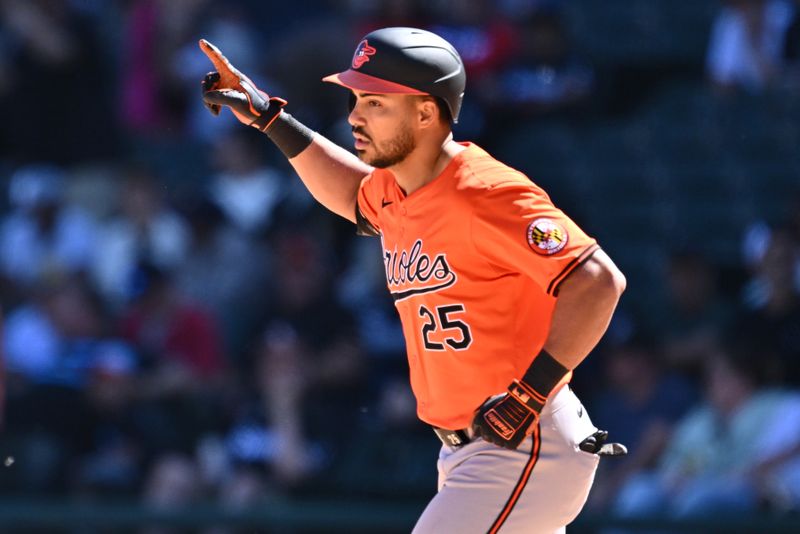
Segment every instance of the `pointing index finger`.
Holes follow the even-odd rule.
[[[228,60],[216,46],[204,39],[200,39],[199,44],[200,48],[211,61],[220,75],[220,87],[237,87],[243,76],[239,72]]]

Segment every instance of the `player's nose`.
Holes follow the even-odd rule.
[[[360,109],[356,102],[353,102],[350,107],[350,111],[348,117],[348,123],[354,127],[359,126],[363,126],[365,123],[363,116],[360,111]]]
[[[354,127],[359,126],[363,126],[364,124],[363,116],[354,109],[353,109],[348,116],[348,123]]]

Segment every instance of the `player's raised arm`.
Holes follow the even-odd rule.
[[[205,40],[200,40],[200,48],[211,60],[216,70],[207,74],[201,85],[205,105],[215,116],[219,113],[222,105],[228,107],[241,123],[254,127],[267,134],[284,154],[316,200],[333,212],[354,222],[357,192],[361,181],[373,169],[353,154],[306,127],[282,109],[288,103],[281,98],[271,97],[257,88],[249,78],[237,70],[214,45]]]

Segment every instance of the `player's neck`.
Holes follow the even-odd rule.
[[[453,140],[452,133],[449,133],[446,138],[438,143],[420,143],[414,151],[402,162],[392,167],[391,170],[400,188],[408,195],[428,184],[441,173],[455,156],[465,148]]]

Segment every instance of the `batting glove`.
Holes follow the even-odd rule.
[[[476,435],[498,446],[513,450],[517,449],[524,439],[535,431],[538,424],[539,416],[545,400],[523,382],[516,380],[510,385],[506,393],[487,399],[477,412],[473,422],[473,429]]]
[[[246,76],[236,69],[221,52],[218,48],[202,38],[199,42],[200,48],[212,62],[216,70],[208,73],[202,81],[201,85],[204,104],[214,115],[218,115],[222,106],[228,106],[240,122],[258,129],[263,132],[270,126],[280,113],[281,109],[287,102],[281,98],[271,97],[257,88],[255,84]]]
[[[603,430],[598,430],[580,442],[579,447],[582,451],[597,454],[600,456],[622,456],[627,454],[627,449],[623,444],[614,442],[612,443],[607,443],[608,437],[608,432]]]

